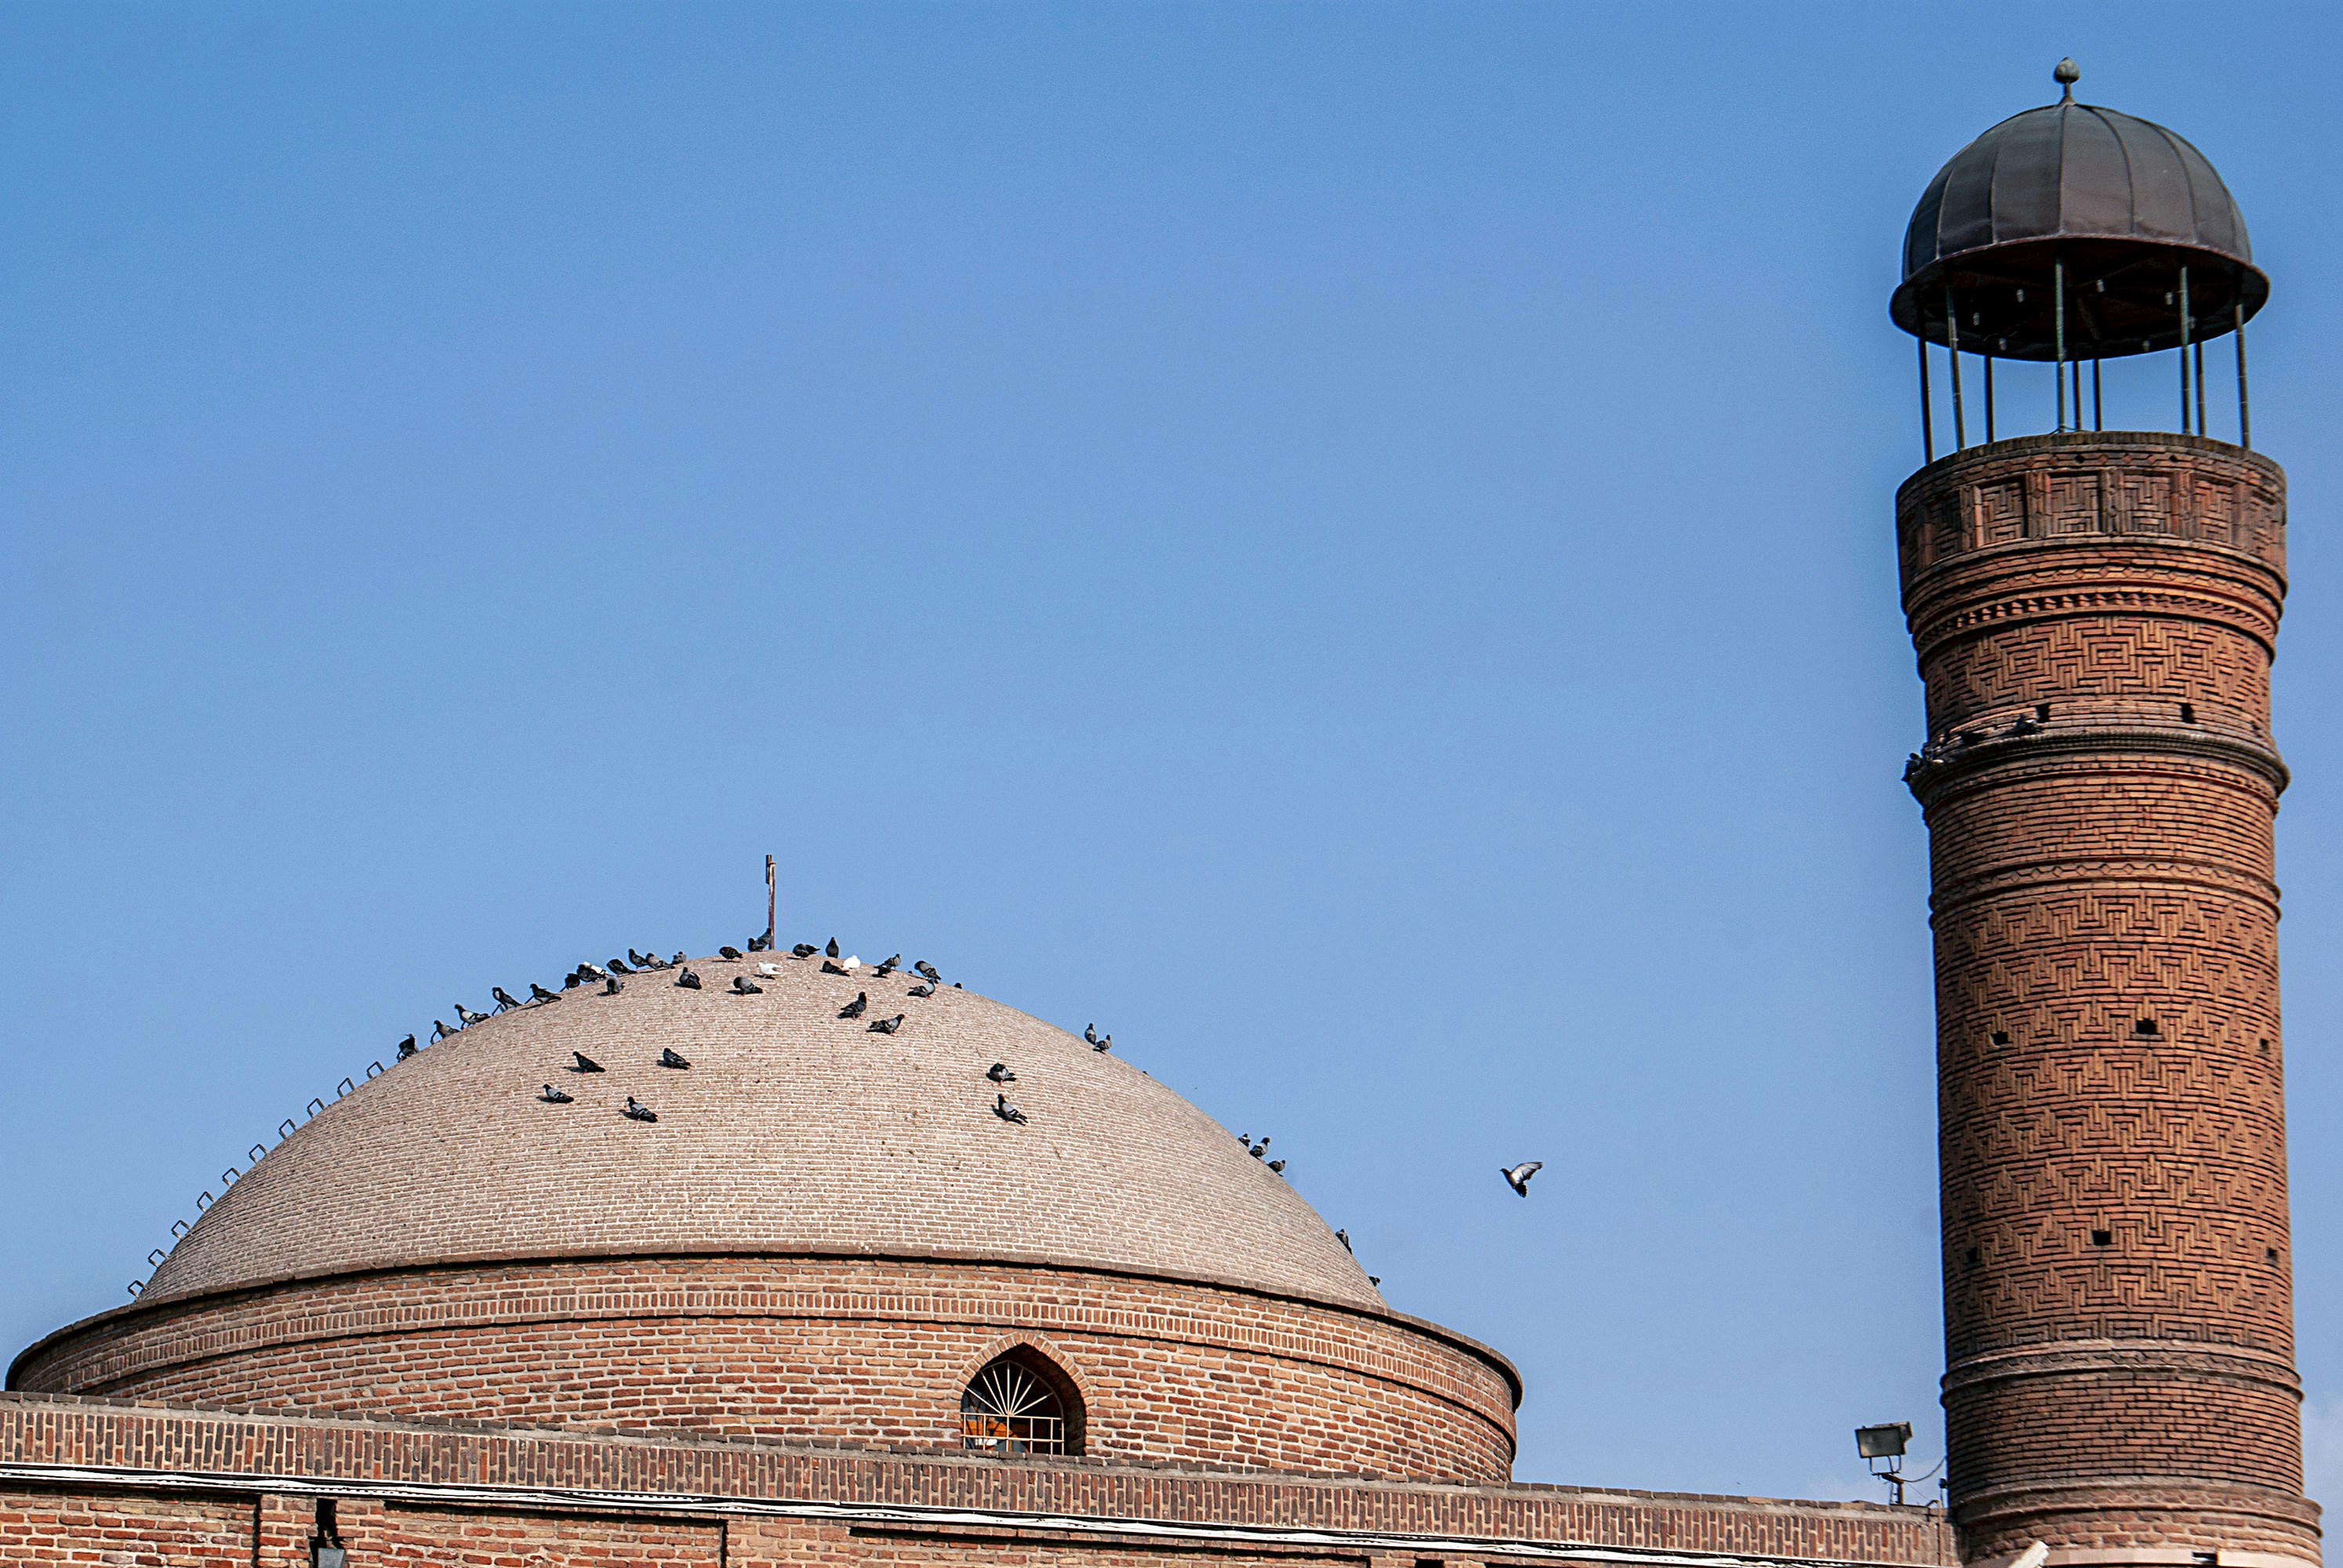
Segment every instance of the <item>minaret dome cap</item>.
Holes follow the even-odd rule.
[[[2066,354],[2068,358],[2116,357],[2176,347],[2181,340],[2178,279],[2187,267],[2190,342],[2219,335],[2257,312],[2268,297],[2268,278],[2253,265],[2246,222],[2223,181],[2204,155],[2177,133],[2145,120],[2073,99],[2080,68],[2066,58],[2053,74],[2064,91],[2060,102],[2022,112],[1988,129],[1954,156],[1929,184],[1906,228],[1902,283],[1890,302],[1896,325],[1933,343],[1946,343],[1946,288],[1951,288],[1961,348],[2016,358],[2049,359],[2056,353],[2056,264],[2064,263]]]

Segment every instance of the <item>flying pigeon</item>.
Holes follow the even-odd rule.
[[[914,998],[927,998],[932,996],[935,989],[932,983],[922,983],[910,989],[906,994]]]
[[[867,992],[858,992],[856,999],[839,1012],[837,1017],[841,1020],[850,1020],[861,1017],[867,1008]]]
[[[397,1060],[404,1060],[412,1057],[418,1050],[415,1034],[411,1032],[399,1042],[397,1049]]]
[[[682,970],[679,977],[673,983],[676,987],[687,989],[702,989],[699,978],[687,967]]]
[[[661,1069],[688,1070],[691,1067],[690,1061],[679,1054],[670,1048],[663,1048],[658,1064]]]
[[[754,995],[762,994],[762,988],[751,981],[744,975],[735,975],[731,987],[733,993],[742,995]]]
[[[739,960],[744,956],[739,950],[728,945],[719,947],[719,956],[729,960]]]
[[[848,970],[829,960],[825,959],[820,970],[820,973],[844,976],[850,973]]]
[[[1004,1121],[1021,1124],[1026,1122],[1028,1119],[1025,1113],[1007,1100],[1005,1093],[997,1093],[993,1110],[996,1116]]]
[[[555,1089],[549,1082],[543,1086],[543,1091],[539,1098],[544,1102],[550,1104],[566,1104],[574,1102],[574,1097],[568,1093]]]
[[[900,1013],[891,1018],[876,1020],[869,1025],[869,1031],[891,1035],[899,1030],[906,1016]]]
[[[1111,1033],[1100,1038],[1094,1044],[1093,1048],[1096,1052],[1102,1053],[1110,1051],[1112,1048],[1112,1037]]]
[[[989,1080],[1000,1083],[1016,1081],[1017,1075],[1002,1062],[996,1061],[988,1070],[986,1074]]]
[[[572,1070],[580,1073],[599,1073],[605,1070],[601,1064],[581,1052],[572,1050],[576,1064]]]
[[[912,966],[913,970],[930,982],[940,982],[940,973],[925,960],[915,960]]]
[[[626,975],[632,972],[627,964],[614,958],[608,961],[608,967],[610,973],[618,975]]]
[[[493,986],[492,996],[496,1004],[496,1010],[499,1012],[518,1007],[522,1005],[500,986]]]
[[[1253,1158],[1257,1160],[1262,1159],[1271,1141],[1269,1137],[1265,1136],[1259,1143],[1251,1147],[1249,1151]]]
[[[614,976],[606,977],[603,994],[608,995],[620,994],[624,988],[623,982]]]
[[[1524,1161],[1509,1169],[1501,1168],[1501,1172],[1507,1182],[1519,1196],[1526,1197],[1529,1181],[1543,1168],[1543,1161]]]
[[[434,1043],[449,1037],[457,1031],[448,1028],[443,1020],[435,1020],[432,1040]]]
[[[646,1122],[656,1122],[659,1119],[655,1112],[628,1096],[623,1114],[629,1119]]]
[[[1098,1044],[1100,1038],[1093,1024],[1086,1024],[1084,1039],[1095,1048]]]
[[[1338,1230],[1335,1233],[1336,1239],[1345,1249],[1346,1252],[1354,1251],[1346,1230]]]
[[[1287,1161],[1282,1159],[1277,1161],[1267,1161],[1268,1168],[1272,1171],[1282,1175],[1286,1166]]]
[[[558,994],[548,990],[538,984],[531,982],[532,1000],[540,1003],[559,1000]]]
[[[827,956],[834,960],[840,956],[840,950],[837,940],[834,936],[829,942],[826,950]]]
[[[792,956],[800,960],[812,956],[820,950],[814,944],[801,942],[794,945],[791,950]]]
[[[459,1020],[459,1027],[468,1027],[476,1022],[484,1020],[487,1016],[468,1010],[460,1001],[454,1005]]]

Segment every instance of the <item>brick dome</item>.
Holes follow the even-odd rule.
[[[705,989],[679,989],[668,972],[631,977],[617,997],[586,988],[485,1020],[366,1082],[287,1137],[214,1203],[154,1273],[146,1302],[361,1271],[518,1259],[745,1255],[906,1256],[1069,1265],[1182,1278],[1384,1311],[1364,1272],[1310,1206],[1220,1124],[1128,1062],[1008,1006],[947,986],[927,1000],[908,996],[918,976],[840,978],[783,955],[776,962],[693,960]],[[869,1020],[905,1015],[891,1037],[836,1015],[860,990],[870,993]],[[1016,1071],[1008,1093],[1030,1119],[1020,1125],[995,1116],[994,1061]],[[628,1095],[657,1112],[656,1124],[623,1115]],[[731,995],[730,980],[745,973],[764,994]],[[538,1097],[548,1081],[576,1101],[550,1105]],[[573,1051],[595,1059],[605,1072],[574,1072]],[[688,1070],[659,1066],[663,1049],[690,1061]]]

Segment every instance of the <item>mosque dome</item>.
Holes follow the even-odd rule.
[[[1901,284],[1891,300],[1891,316],[1903,329],[1944,344],[1946,290],[1957,298],[1961,347],[2009,357],[2047,359],[2056,353],[2053,263],[2064,262],[2067,357],[2112,357],[2170,347],[2180,341],[2178,274],[2188,268],[2192,342],[2224,332],[2258,311],[2268,296],[2268,280],[2254,265],[2243,215],[2212,164],[2188,141],[2160,125],[2072,98],[2078,71],[2066,60],[2056,74],[2066,90],[2061,102],[2013,115],[1981,134],[1944,166],[1923,194],[1906,227]]]
[[[684,989],[666,971],[635,975],[615,997],[592,985],[485,1020],[356,1087],[269,1151],[203,1215],[156,1271],[143,1299],[152,1302],[359,1271],[523,1258],[747,1254],[890,1255],[1065,1264],[1191,1279],[1367,1308],[1383,1305],[1365,1273],[1306,1201],[1234,1135],[1127,1060],[1005,1005],[946,984],[927,999],[909,997],[917,974],[826,976],[818,961],[692,960],[703,989]],[[872,1032],[869,1022],[901,1013],[898,1033]],[[623,1114],[630,1097],[659,1118],[650,1123]],[[866,1017],[837,1016],[859,994],[868,994]],[[995,1114],[1002,1089],[1026,1121]],[[997,1061],[1017,1075],[1004,1087],[985,1076]],[[763,988],[759,996],[730,991],[736,974]],[[576,1052],[601,1065],[602,1072],[576,1071]],[[548,1103],[548,1083],[572,1101]],[[661,1067],[663,1050],[690,1066]]]

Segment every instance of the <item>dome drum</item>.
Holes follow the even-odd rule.
[[[2026,240],[1990,245],[1929,263],[1894,292],[1890,314],[1896,326],[1933,345],[2007,359],[2038,361],[2111,359],[2178,348],[2185,342],[2180,302],[2184,269],[2188,307],[2185,341],[2193,345],[2227,335],[2258,312],[2269,296],[2268,279],[2258,269],[2213,249],[2092,237]],[[2063,323],[2056,304],[2062,284],[2066,296]],[[1958,315],[1953,329],[1947,329],[1948,310]]]

